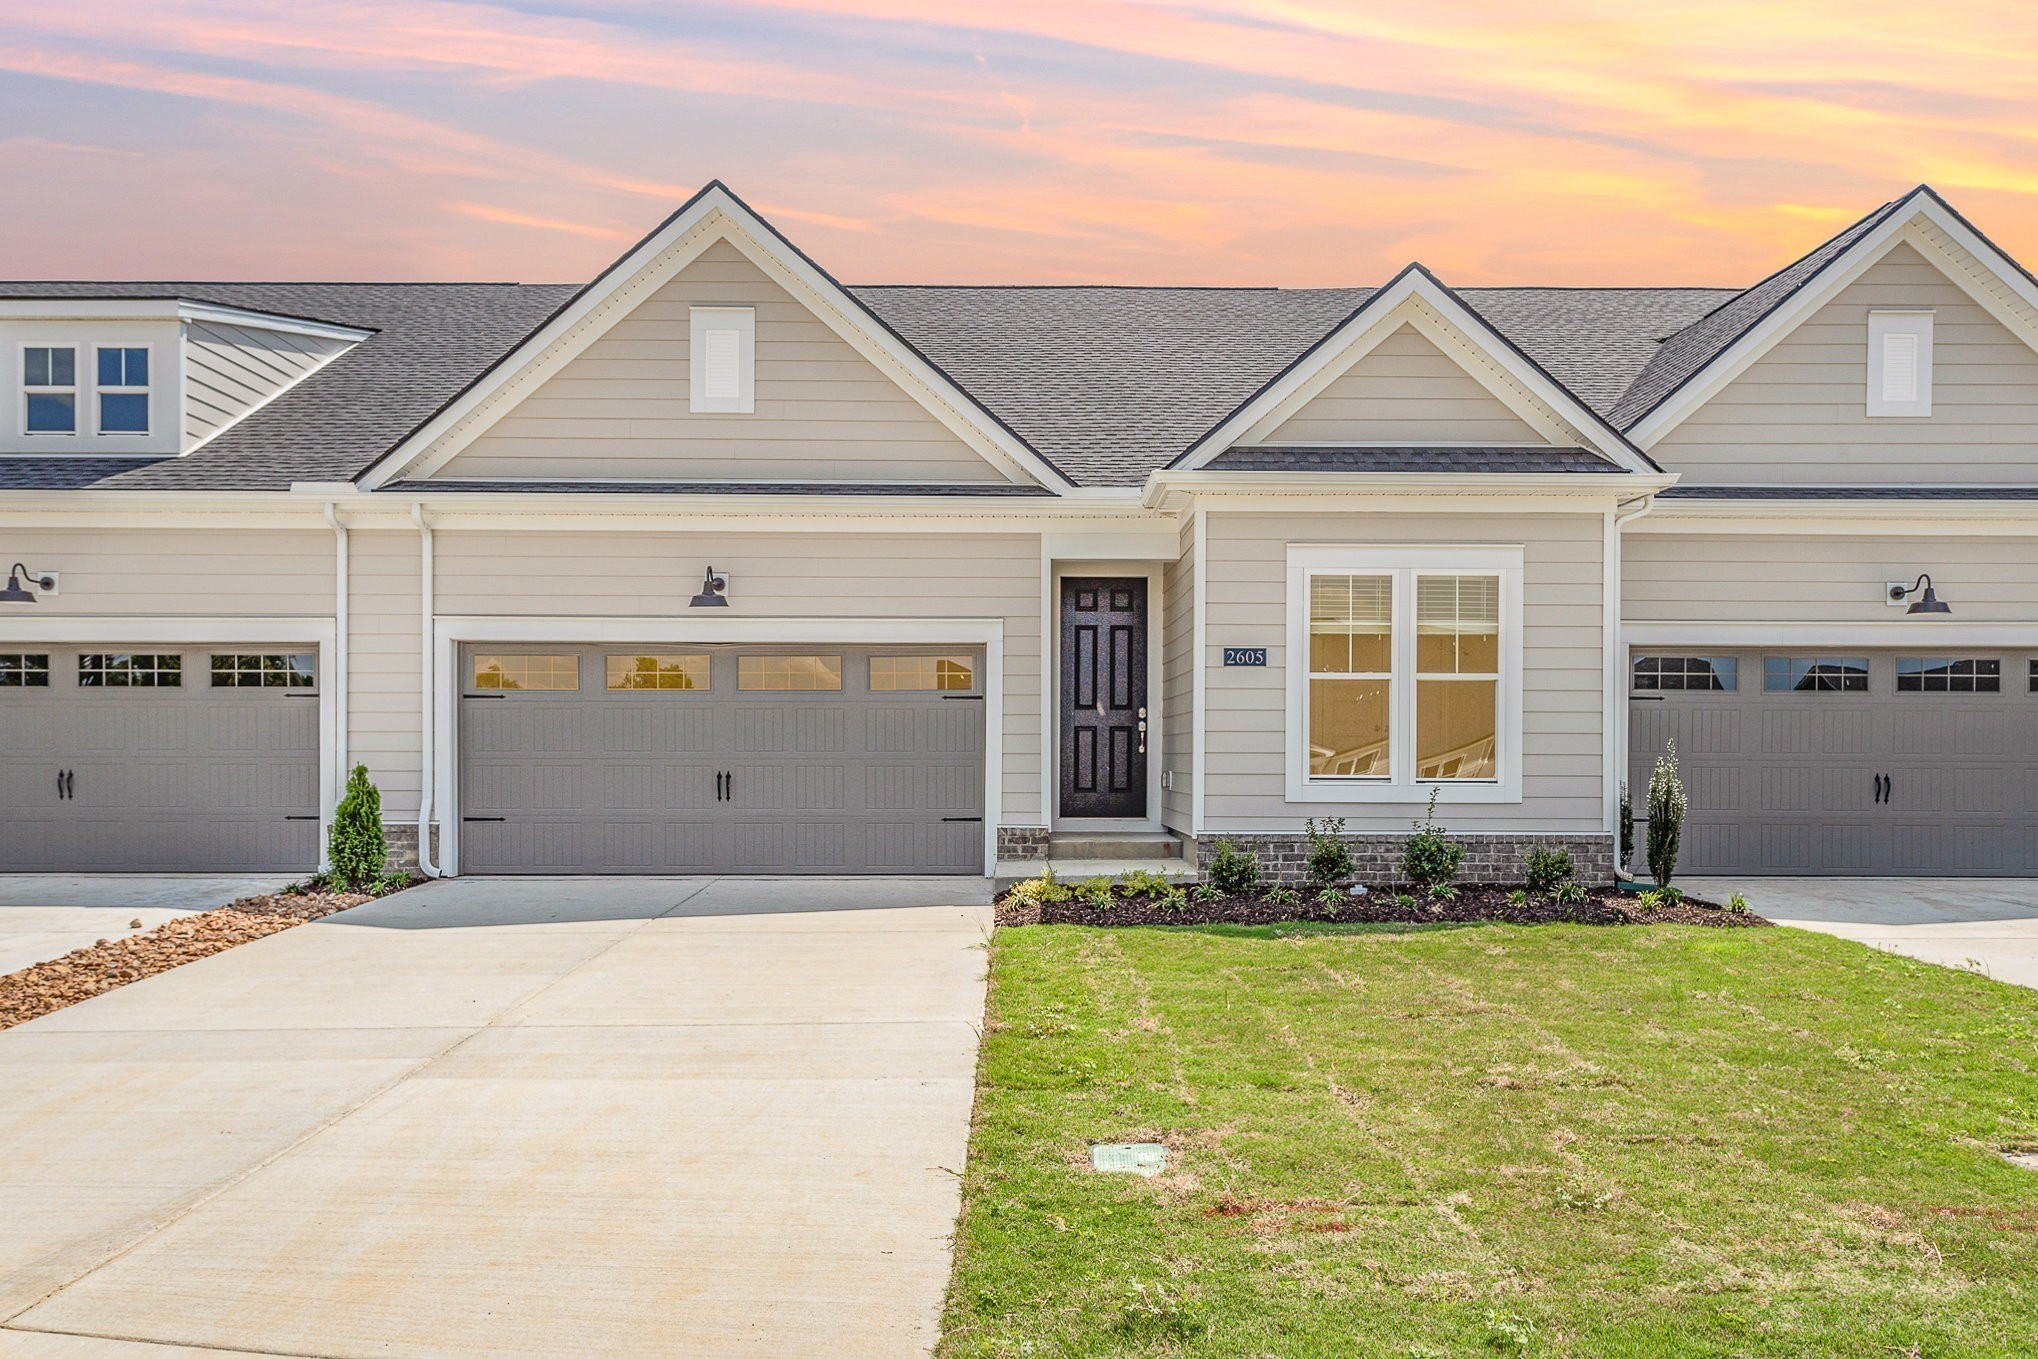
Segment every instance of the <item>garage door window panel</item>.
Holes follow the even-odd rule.
[[[872,656],[869,661],[869,687],[874,692],[918,692],[941,691],[968,692],[974,689],[975,667],[972,657],[959,655],[901,655],[897,656]]]
[[[842,687],[842,658],[838,655],[746,655],[738,658],[738,689],[746,691],[769,692],[818,692],[839,691]]]
[[[1731,656],[1651,656],[1638,656],[1633,663],[1633,688],[1637,691],[1694,691],[1733,692],[1737,690],[1738,660]]]
[[[0,653],[0,688],[50,688],[50,656],[46,653]]]
[[[613,691],[652,690],[705,691],[711,687],[712,668],[710,654],[610,655],[606,658],[606,687]]]
[[[1766,692],[1835,693],[1864,693],[1869,691],[1868,660],[1864,657],[1794,657],[1770,656],[1764,658],[1764,688]]]
[[[480,654],[473,658],[473,685],[477,690],[563,692],[579,690],[579,657],[571,654]]]
[[[312,690],[316,685],[316,660],[312,653],[234,653],[212,655],[210,666],[212,688],[250,688]]]
[[[1899,657],[1896,661],[1896,690],[1901,693],[1998,693],[2001,689],[2001,661],[1993,658],[1947,658]]]
[[[78,685],[82,688],[176,688],[182,686],[182,656],[176,654],[109,653],[84,653],[79,656]]]

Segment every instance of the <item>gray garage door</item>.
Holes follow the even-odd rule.
[[[1659,652],[1634,657],[1630,709],[1630,778],[1639,818],[1654,759],[1674,735],[1690,804],[1679,867],[1690,873],[2016,875],[2038,872],[2032,809],[2038,805],[2038,681],[2027,653]]]
[[[131,648],[32,646],[0,651],[0,871],[311,871],[318,862],[318,680],[314,655],[268,648],[223,646]]]
[[[463,873],[982,873],[985,713],[982,652],[966,648],[472,647],[462,653],[460,829]]]

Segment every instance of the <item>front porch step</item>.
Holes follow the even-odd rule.
[[[1055,831],[1049,837],[1048,857],[1050,862],[1071,861],[1114,861],[1143,862],[1159,859],[1182,859],[1183,843],[1180,836],[1168,831]]]

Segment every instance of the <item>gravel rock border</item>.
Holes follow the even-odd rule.
[[[0,1031],[138,980],[369,901],[378,894],[308,891],[250,896],[212,910],[173,919],[149,931],[98,943],[0,977]]]

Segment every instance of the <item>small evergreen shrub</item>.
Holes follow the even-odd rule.
[[[1620,785],[1619,800],[1619,857],[1616,866],[1617,875],[1626,875],[1633,858],[1635,844],[1634,839],[1635,826],[1631,793],[1627,782],[1623,780]]]
[[[1209,883],[1204,883],[1195,887],[1190,894],[1197,903],[1204,904],[1213,904],[1223,899],[1224,894]]]
[[[1300,903],[1300,896],[1296,891],[1283,885],[1277,884],[1265,892],[1263,899],[1267,904],[1279,907],[1291,907]]]
[[[1572,857],[1564,847],[1536,844],[1529,849],[1522,862],[1523,882],[1528,891],[1536,893],[1550,892],[1575,878],[1575,867]]]
[[[1414,824],[1414,832],[1406,843],[1401,861],[1402,876],[1411,885],[1426,888],[1449,884],[1455,879],[1466,851],[1464,847],[1450,840],[1434,818],[1439,791],[1433,788],[1425,819]]]
[[[1514,889],[1507,893],[1507,900],[1510,905],[1519,908],[1528,905],[1528,892],[1524,889]]]
[[[1336,917],[1342,906],[1348,898],[1344,892],[1335,887],[1326,887],[1317,894],[1316,903],[1324,914],[1331,917]]]
[[[1558,885],[1553,891],[1553,897],[1556,902],[1566,905],[1579,905],[1585,902],[1587,894],[1583,885],[1574,880],[1566,880]]]
[[[1666,889],[1671,881],[1680,847],[1681,827],[1687,808],[1686,794],[1679,778],[1674,738],[1670,738],[1664,754],[1656,761],[1648,791],[1647,861],[1651,876],[1659,889]]]
[[[1173,913],[1181,912],[1186,909],[1189,903],[1189,893],[1179,886],[1170,886],[1157,896],[1156,903],[1160,909]]]
[[[329,873],[332,880],[347,890],[357,891],[378,885],[383,881],[388,854],[387,839],[382,820],[380,796],[364,765],[357,765],[350,775],[330,826],[328,846]]]
[[[1348,845],[1343,838],[1345,823],[1344,818],[1325,818],[1321,822],[1312,817],[1304,823],[1310,844],[1308,872],[1311,885],[1320,889],[1342,885],[1352,877],[1355,871],[1355,863]]]
[[[1207,877],[1208,883],[1218,893],[1228,896],[1247,896],[1258,892],[1262,885],[1262,874],[1256,856],[1249,851],[1240,851],[1229,839],[1219,841],[1216,853],[1209,866]]]
[[[1748,914],[1750,907],[1744,894],[1736,892],[1730,895],[1723,909],[1730,913],[1739,914]]]
[[[1095,876],[1078,882],[1072,890],[1075,900],[1095,911],[1107,910],[1114,902],[1113,883],[1108,877]]]

